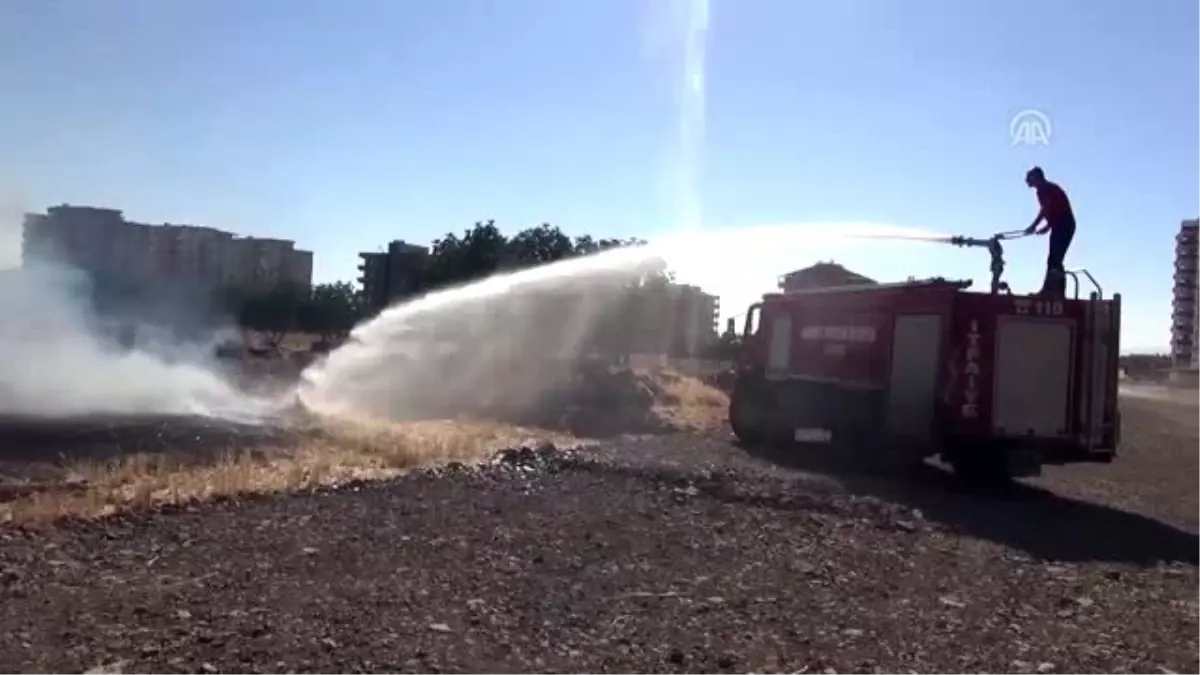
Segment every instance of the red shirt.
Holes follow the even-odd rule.
[[[1056,183],[1048,181],[1036,189],[1037,197],[1046,220],[1051,222],[1067,218],[1073,219],[1073,211],[1069,200],[1064,190]]]

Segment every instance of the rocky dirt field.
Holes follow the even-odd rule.
[[[968,495],[934,467],[898,482],[837,471],[819,457],[758,457],[716,433],[618,437],[577,452],[509,452],[479,470],[456,464],[379,481],[345,481],[338,487],[124,510],[105,518],[74,518],[33,526],[16,517],[0,527],[0,670],[70,672],[449,671],[789,671],[1197,672],[1197,410],[1194,401],[1124,400],[1126,443],[1118,462],[1107,466],[1063,467],[994,495]]]

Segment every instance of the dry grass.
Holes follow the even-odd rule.
[[[678,429],[705,433],[724,432],[727,428],[729,398],[725,393],[705,383],[699,379],[670,369],[663,369],[645,373],[659,391],[655,407],[656,413],[666,422]]]
[[[64,466],[65,481],[55,489],[35,492],[0,505],[0,522],[47,523],[66,516],[99,517],[127,509],[206,499],[214,497],[285,492],[358,480],[385,479],[412,469],[440,463],[477,461],[502,448],[543,441],[566,443],[575,440],[561,434],[491,422],[457,421],[432,421],[403,424],[350,420],[313,420],[293,444],[232,451],[204,464],[167,454],[134,454],[109,462],[82,462]]]
[[[316,419],[306,421],[293,440],[262,446],[235,448],[205,462],[183,453],[126,454],[115,460],[67,463],[57,469],[58,478],[46,487],[0,503],[0,522],[47,523],[66,516],[99,517],[123,510],[226,496],[274,493],[341,484],[348,481],[389,478],[415,468],[456,461],[475,462],[502,448],[548,441],[558,444],[578,444],[581,440],[558,432],[485,421],[430,421],[401,424],[366,420]],[[638,373],[654,392],[654,413],[674,429],[704,433],[725,431],[728,396],[697,379],[669,369],[651,369]]]

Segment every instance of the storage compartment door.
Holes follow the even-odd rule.
[[[791,338],[792,334],[792,318],[789,312],[779,312],[772,315],[770,322],[770,339],[768,347],[767,376],[774,376],[783,377],[788,374],[790,366]]]
[[[915,441],[926,441],[931,435],[937,391],[937,381],[942,332],[942,316],[935,315],[900,315],[895,320],[887,400],[886,423],[888,434]]]
[[[992,415],[992,429],[1000,435],[1015,436],[1058,437],[1069,433],[1068,413],[1071,387],[1073,322],[1066,320],[1044,320],[1001,317],[997,322]]]
[[[1080,341],[1085,356],[1084,367],[1089,369],[1090,377],[1085,383],[1090,389],[1078,397],[1077,405],[1079,409],[1080,431],[1089,432],[1083,439],[1090,447],[1099,447],[1105,444],[1105,413],[1114,407],[1116,402],[1111,400],[1116,391],[1114,379],[1117,375],[1113,366],[1115,361],[1110,345],[1119,337],[1119,325],[1114,323],[1114,303],[1110,301],[1091,300],[1085,312],[1085,330]]]

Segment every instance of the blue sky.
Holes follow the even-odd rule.
[[[122,207],[130,219],[204,224],[245,233],[290,238],[315,251],[317,281],[354,278],[357,254],[397,237],[421,242],[489,217],[511,231],[548,220],[572,233],[647,236],[685,224],[697,210],[705,230],[769,223],[868,221],[954,233],[982,234],[1026,226],[1037,207],[1022,174],[1037,163],[1069,190],[1081,225],[1067,264],[1087,267],[1125,297],[1125,347],[1165,349],[1169,338],[1172,238],[1181,220],[1200,212],[1197,3],[1189,1],[1069,0],[966,2],[950,0],[711,0],[703,52],[703,116],[696,96],[684,96],[687,27],[697,3],[680,0],[204,0],[6,0],[0,7],[0,198],[31,210],[62,202]],[[721,293],[726,307],[741,306],[787,270],[827,257],[881,279],[939,274],[985,282],[987,261],[980,253],[930,245],[806,244],[800,236],[759,237],[729,245],[719,259],[688,266],[688,276]],[[1010,246],[1010,279],[1020,289],[1040,283],[1046,239]],[[1027,107],[1043,111],[1053,123],[1048,146],[1013,146],[1009,131],[1011,116]],[[688,199],[688,167],[695,167],[695,206]]]

